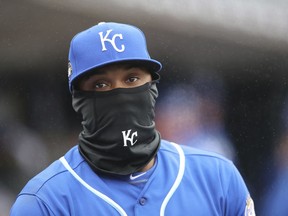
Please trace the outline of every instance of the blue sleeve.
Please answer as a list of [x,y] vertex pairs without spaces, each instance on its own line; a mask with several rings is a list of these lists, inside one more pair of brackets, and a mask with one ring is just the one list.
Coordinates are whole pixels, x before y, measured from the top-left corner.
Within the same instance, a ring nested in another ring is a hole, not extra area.
[[247,215],[255,215],[254,206],[253,200],[251,198],[249,194],[249,192],[243,179],[241,175],[235,166],[233,164],[231,174],[229,180],[228,189],[227,187],[226,201],[227,205],[226,206],[226,215],[242,216]]
[[45,204],[41,199],[34,195],[23,194],[23,195],[18,196],[18,197],[12,207],[10,212],[10,216],[50,216],[54,215]]

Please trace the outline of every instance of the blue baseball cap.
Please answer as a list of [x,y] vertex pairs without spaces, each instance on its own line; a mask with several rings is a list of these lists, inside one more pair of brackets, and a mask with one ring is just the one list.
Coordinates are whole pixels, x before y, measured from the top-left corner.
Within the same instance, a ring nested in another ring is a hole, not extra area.
[[71,92],[73,84],[80,76],[84,75],[92,70],[112,63],[121,62],[137,62],[148,69],[151,72],[157,72],[161,70],[162,66],[160,62],[151,58],[148,52],[144,33],[138,28],[132,25],[109,22],[103,22],[75,35],[70,44],[68,69],[69,87]]

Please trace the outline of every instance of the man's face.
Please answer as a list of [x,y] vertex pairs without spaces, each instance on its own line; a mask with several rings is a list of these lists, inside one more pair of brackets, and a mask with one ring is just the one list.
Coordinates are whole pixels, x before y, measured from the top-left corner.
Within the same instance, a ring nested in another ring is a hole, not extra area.
[[151,74],[145,69],[141,67],[133,66],[129,64],[116,64],[114,65],[104,66],[96,72],[88,76],[84,77],[79,81],[78,85],[78,89],[84,91],[108,91],[117,88],[130,88],[137,87],[143,85],[148,82],[152,81]]

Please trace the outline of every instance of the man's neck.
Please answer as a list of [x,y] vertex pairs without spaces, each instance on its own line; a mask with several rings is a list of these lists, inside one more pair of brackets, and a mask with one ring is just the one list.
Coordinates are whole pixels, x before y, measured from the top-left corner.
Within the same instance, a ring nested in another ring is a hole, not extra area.
[[153,167],[153,166],[155,162],[155,157],[153,157],[153,158],[144,168],[139,171],[144,172],[148,170]]

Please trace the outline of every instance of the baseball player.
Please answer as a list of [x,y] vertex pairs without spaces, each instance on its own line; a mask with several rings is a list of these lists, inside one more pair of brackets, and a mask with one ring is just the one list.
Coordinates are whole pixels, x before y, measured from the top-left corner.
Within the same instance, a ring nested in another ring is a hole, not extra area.
[[131,25],[116,23],[101,23],[77,34],[71,42],[69,54],[69,89],[72,95],[72,103],[74,110],[82,115],[82,123],[83,129],[79,136],[79,142],[62,157],[29,181],[18,196],[11,210],[11,216],[26,215],[52,215],[61,216],[70,215],[85,216],[90,215],[105,216],[109,215],[172,216],[195,215],[199,216],[216,215],[236,216],[255,215],[253,202],[242,178],[232,162],[218,155],[183,146],[162,139],[154,124],[154,112],[155,104],[158,94],[156,86],[160,78],[158,74],[162,67],[161,62],[151,59],[147,50],[145,37],[141,30]]

